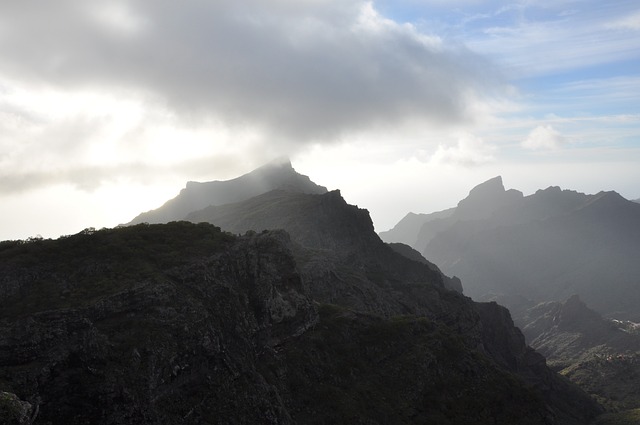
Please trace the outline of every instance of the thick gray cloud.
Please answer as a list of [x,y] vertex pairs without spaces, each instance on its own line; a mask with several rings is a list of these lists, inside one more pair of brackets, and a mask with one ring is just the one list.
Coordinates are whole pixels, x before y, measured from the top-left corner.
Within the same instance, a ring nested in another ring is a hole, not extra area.
[[324,142],[351,131],[358,131],[378,125],[396,125],[408,120],[423,120],[439,126],[472,119],[468,104],[493,87],[487,63],[460,46],[449,46],[437,39],[424,36],[411,27],[384,20],[366,3],[358,1],[310,0],[245,1],[159,0],[96,2],[65,0],[47,2],[26,0],[0,4],[0,74],[32,84],[68,89],[131,90],[186,117],[212,117],[232,126],[252,126],[269,136],[292,142]]

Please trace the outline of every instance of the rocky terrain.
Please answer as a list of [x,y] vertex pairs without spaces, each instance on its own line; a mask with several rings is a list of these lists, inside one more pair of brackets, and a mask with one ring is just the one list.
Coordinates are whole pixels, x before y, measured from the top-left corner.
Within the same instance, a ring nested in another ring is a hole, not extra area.
[[430,314],[382,315],[313,300],[305,291],[306,285],[296,267],[292,243],[285,232],[250,233],[238,238],[209,225],[182,222],[165,225],[140,225],[122,229],[91,231],[53,241],[4,242],[0,249],[2,281],[0,328],[0,390],[18,396],[27,419],[38,413],[34,423],[50,424],[215,423],[397,423],[439,421],[454,423],[582,423],[598,411],[589,399],[545,367],[544,358],[525,346],[522,336],[512,324],[507,311],[495,304],[477,304],[435,282],[423,281],[425,310]]
[[516,314],[516,322],[521,328],[529,344],[546,357],[551,368],[558,371],[583,388],[602,404],[612,411],[640,408],[640,397],[637,390],[640,386],[640,325],[630,322],[606,319],[586,306],[578,296],[573,296],[563,302],[551,302],[543,303]]
[[152,424],[347,423],[376,424],[427,423],[450,424],[586,424],[602,409],[578,388],[548,368],[544,358],[525,344],[523,334],[514,326],[508,311],[495,303],[475,303],[460,293],[460,281],[443,275],[437,267],[403,247],[384,244],[375,233],[367,211],[347,204],[337,191],[316,195],[278,189],[230,204],[192,211],[191,221],[217,220],[229,233],[207,223],[176,222],[87,231],[55,240],[7,241],[0,243],[0,407],[8,423],[64,424]]

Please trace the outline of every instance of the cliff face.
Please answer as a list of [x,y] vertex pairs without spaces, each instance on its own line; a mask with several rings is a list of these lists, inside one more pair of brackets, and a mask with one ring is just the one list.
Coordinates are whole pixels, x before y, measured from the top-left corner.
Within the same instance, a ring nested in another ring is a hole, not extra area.
[[[348,307],[313,302],[306,289],[311,285],[298,270],[293,251],[298,249],[281,230],[233,238],[210,225],[181,222],[88,232],[58,240],[26,243],[4,242],[0,247],[3,288],[13,284],[0,298],[0,390],[16,394],[27,416],[38,410],[36,424],[93,424],[306,423],[358,423],[379,424],[417,422],[452,423],[583,424],[599,410],[584,394],[572,390],[545,366],[542,358],[527,348],[503,307],[476,304],[459,294],[427,282],[413,284],[414,303],[428,313],[388,317]],[[385,290],[388,296],[404,298],[407,289],[389,282]]]
[[[388,281],[378,289],[392,300],[381,306],[373,304],[340,307],[321,304],[320,315],[307,289],[317,283],[299,272],[293,251],[300,250],[284,232],[251,233],[239,238],[220,232],[213,226],[172,223],[84,233],[55,241],[38,241],[24,244],[5,242],[0,248],[4,292],[0,300],[0,390],[13,393],[39,410],[36,423],[154,424],[187,423],[397,423],[446,419],[453,423],[508,421],[512,423],[582,423],[598,411],[583,395],[568,390],[527,347],[506,312],[495,306],[481,306],[456,293],[426,281],[407,284]],[[408,310],[414,310],[415,315],[387,317]],[[401,305],[410,293],[414,304]],[[332,290],[350,292],[350,285]]]
[[[224,230],[235,233],[268,229],[284,229],[289,233],[296,246],[294,253],[301,271],[309,285],[308,289],[312,297],[322,302],[338,304],[384,315],[430,313],[439,303],[424,301],[439,296],[433,291],[451,281],[436,268],[409,259],[397,253],[381,241],[375,232],[368,212],[355,206],[347,204],[338,191],[317,195],[279,191],[272,191],[243,202],[207,208],[186,216],[191,221],[213,223]],[[422,292],[417,298],[416,292]]]
[[[62,242],[39,242],[40,246],[18,246],[2,253],[14,267],[4,265],[3,273],[22,278],[15,296],[2,298],[0,326],[0,386],[39,406],[38,423],[97,424],[219,423],[227,416],[237,423],[291,423],[274,388],[257,371],[258,356],[261,352],[303,332],[318,322],[317,312],[310,299],[301,292],[302,284],[287,246],[289,238],[282,232],[232,239],[213,228],[174,224],[169,226],[133,228],[72,237]],[[133,251],[143,260],[130,266],[146,268],[138,277],[127,265],[99,255],[93,247],[99,244],[111,245],[113,250]],[[37,250],[43,250],[49,259],[37,270],[14,268]],[[68,245],[82,245],[88,251],[73,260],[82,266],[66,269],[65,258],[70,253],[57,250]],[[57,293],[51,301],[39,299],[39,286],[48,286]],[[193,238],[204,242],[202,248],[185,254],[182,249]],[[168,266],[153,259],[171,250],[174,262]],[[102,279],[93,287],[82,283]],[[151,242],[147,247],[133,240]]]

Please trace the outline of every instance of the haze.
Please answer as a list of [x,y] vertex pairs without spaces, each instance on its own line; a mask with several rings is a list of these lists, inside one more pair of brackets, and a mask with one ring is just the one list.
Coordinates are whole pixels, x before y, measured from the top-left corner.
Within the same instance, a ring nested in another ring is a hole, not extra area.
[[115,227],[175,196],[187,181],[223,180],[241,175],[283,154],[290,157],[296,170],[330,189],[339,188],[347,201],[369,209],[378,231],[390,228],[409,211],[428,212],[453,206],[476,184],[501,174],[506,185],[529,193],[552,184],[588,193],[613,189],[629,199],[639,198],[640,164],[640,7],[635,1],[588,1],[497,2],[420,0],[381,1],[291,0],[228,2],[181,1],[38,2],[28,1],[0,3],[0,240],[75,233],[87,227]]

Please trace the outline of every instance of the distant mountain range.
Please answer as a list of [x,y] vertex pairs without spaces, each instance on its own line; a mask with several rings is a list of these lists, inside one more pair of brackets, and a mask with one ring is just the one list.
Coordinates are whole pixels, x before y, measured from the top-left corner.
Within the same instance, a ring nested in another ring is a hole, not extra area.
[[56,240],[10,241],[0,243],[0,421],[8,417],[24,422],[109,425],[140,424],[260,423],[271,424],[395,423],[587,425],[602,408],[578,388],[549,369],[543,357],[525,344],[524,335],[514,326],[508,311],[494,302],[478,303],[461,294],[460,281],[443,275],[438,267],[404,244],[385,244],[376,234],[367,211],[348,204],[337,190],[330,192],[296,173],[289,164],[272,164],[234,180],[190,185],[161,208],[137,217],[136,221],[172,221],[166,224],[138,224],[115,229],[91,230]]
[[476,187],[454,208],[439,213],[422,215],[410,214],[391,230],[380,234],[384,241],[408,243],[440,267],[447,274],[460,277],[465,284],[465,293],[478,300],[499,299],[511,308],[517,309],[524,298],[530,306],[543,301],[560,301],[576,293],[591,307],[603,314],[636,321],[640,320],[640,205],[625,199],[615,192],[601,192],[592,196],[551,186],[527,197],[517,190],[505,190],[501,178],[496,177]]

